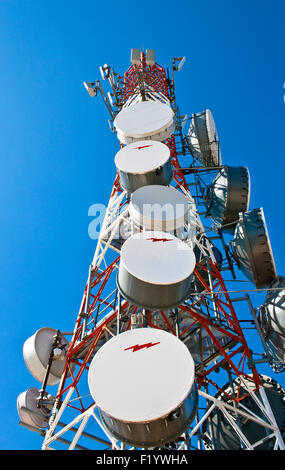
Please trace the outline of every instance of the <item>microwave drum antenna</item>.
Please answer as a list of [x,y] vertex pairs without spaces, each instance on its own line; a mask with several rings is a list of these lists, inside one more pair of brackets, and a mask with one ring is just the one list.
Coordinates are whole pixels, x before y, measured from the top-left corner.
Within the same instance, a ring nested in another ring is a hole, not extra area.
[[246,212],[249,206],[250,190],[250,181],[249,172],[246,167],[237,167],[223,166],[212,183],[208,188],[206,197],[207,215],[211,217],[217,227],[225,232],[234,233],[235,227],[238,220],[240,212]]
[[285,368],[285,278],[279,275],[270,285],[264,304],[260,308],[258,318],[262,333],[268,347],[269,354],[273,360],[272,368],[277,372],[282,372]]
[[276,271],[274,259],[265,220],[263,209],[259,208],[245,213],[241,213],[236,228],[233,241],[232,240],[233,255],[238,267],[250,281],[254,283],[257,288],[268,287],[271,282],[276,278]]
[[[36,331],[35,334],[28,338],[25,342],[23,348],[23,354],[26,365],[31,374],[41,383],[44,381],[55,336],[57,332],[56,330],[48,327],[44,327]],[[65,351],[67,351],[68,346],[68,342],[63,335],[60,334],[61,350],[53,351],[60,354],[55,354],[55,358],[53,359],[48,378],[47,385],[56,385],[60,380],[65,364]]]
[[115,164],[120,178],[120,182],[123,189],[130,193],[143,186],[155,184],[162,185],[169,185],[173,175],[171,165],[169,148],[164,143],[148,140],[150,141],[140,141],[127,145],[119,150],[115,157]]
[[192,119],[187,137],[187,139],[193,152],[195,158],[205,167],[218,167],[221,163],[221,156],[219,139],[214,119],[211,111],[208,109],[205,111],[192,115]]
[[122,296],[132,304],[151,310],[163,310],[173,308],[183,302],[189,294],[191,285],[192,274],[195,268],[196,260],[193,250],[184,242],[169,233],[157,231],[146,231],[134,235],[127,239],[121,250],[121,257],[119,271],[117,280],[117,284]]
[[132,194],[129,209],[131,219],[135,221],[140,226],[146,230],[156,230],[166,232],[178,231],[184,229],[184,224],[188,222],[189,214],[189,204],[187,199],[183,194],[183,193],[171,187],[159,185],[151,185],[142,187],[137,190]]
[[152,140],[163,141],[172,135],[175,129],[175,124],[174,113],[170,106],[164,103],[157,101],[149,100],[147,101],[141,101],[122,109],[117,115],[114,121],[114,125],[117,132],[117,137],[122,144],[128,144],[135,141],[144,140]]
[[[102,420],[109,432],[116,438],[132,445],[146,448],[160,446],[176,439],[186,430],[193,419],[197,408],[198,396],[194,381],[195,375],[194,361],[189,351],[182,341],[172,334],[159,329],[151,328],[139,328],[116,335],[101,347],[92,360],[88,375],[88,382],[91,395],[99,408]],[[121,367],[114,367],[114,356],[119,363]],[[112,374],[106,374],[106,370],[112,370]]]
[[40,390],[34,387],[31,387],[26,391],[22,393],[18,396],[17,403],[17,409],[21,422],[27,425],[40,429],[47,428],[49,419],[51,413],[49,409],[44,406],[38,407],[38,399],[40,395]]

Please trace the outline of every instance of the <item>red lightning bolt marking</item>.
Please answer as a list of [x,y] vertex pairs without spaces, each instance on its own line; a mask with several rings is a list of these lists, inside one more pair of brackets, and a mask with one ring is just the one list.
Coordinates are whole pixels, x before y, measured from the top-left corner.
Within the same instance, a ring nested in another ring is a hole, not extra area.
[[146,145],[137,147],[133,148],[136,149],[140,150],[144,148],[150,147],[153,145]]
[[133,352],[139,351],[140,349],[153,347],[154,346],[160,343],[161,342],[156,342],[158,343],[147,343],[142,345],[138,345],[138,344],[128,348],[124,349],[125,351],[133,349]]
[[152,240],[154,242],[163,241],[161,242],[172,241],[172,239],[160,238],[149,238],[146,240]]

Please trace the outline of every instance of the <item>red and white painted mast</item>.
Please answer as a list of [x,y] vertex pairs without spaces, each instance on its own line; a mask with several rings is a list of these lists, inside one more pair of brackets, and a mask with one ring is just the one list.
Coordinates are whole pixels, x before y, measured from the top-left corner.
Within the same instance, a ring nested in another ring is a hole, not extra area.
[[[223,169],[219,142],[210,110],[188,118],[180,115],[175,96],[175,75],[185,62],[185,58],[175,58],[172,62],[171,77],[165,69],[156,63],[153,49],[144,52],[134,49],[131,55],[131,65],[121,77],[108,64],[100,68],[103,79],[109,82],[112,91],[106,95],[99,81],[84,83],[91,97],[100,93],[110,113],[110,125],[118,140],[118,153],[114,156],[117,172],[89,270],[81,304],[70,341],[64,347],[62,337],[52,348],[60,351],[62,369],[58,375],[58,392],[47,396],[47,379],[55,354],[47,362],[38,409],[44,404],[50,412],[44,434],[43,449],[63,448],[119,449],[172,447],[176,449],[227,448],[227,442],[220,442],[214,429],[219,414],[225,420],[240,448],[253,449],[270,441],[273,447],[284,449],[283,437],[266,393],[266,380],[258,372],[234,306],[238,299],[232,299],[222,274],[225,269],[235,275],[233,267],[236,262],[242,264],[242,259],[232,254],[225,242],[222,230],[214,224],[209,232],[203,226],[203,211],[197,203],[210,197],[203,190],[203,176],[215,174]],[[255,441],[247,430],[244,423],[249,421],[262,430]],[[232,210],[248,212],[248,204],[235,199]],[[220,251],[212,244],[216,238],[224,251],[223,262],[219,257]],[[163,213],[153,212],[152,203],[163,205]],[[245,295],[242,300],[254,312],[250,299]],[[183,125],[191,123],[186,134]],[[231,226],[233,220],[227,219],[225,225]],[[241,198],[246,190],[242,185]],[[179,213],[172,208],[179,206]],[[167,211],[167,202],[172,210]]]

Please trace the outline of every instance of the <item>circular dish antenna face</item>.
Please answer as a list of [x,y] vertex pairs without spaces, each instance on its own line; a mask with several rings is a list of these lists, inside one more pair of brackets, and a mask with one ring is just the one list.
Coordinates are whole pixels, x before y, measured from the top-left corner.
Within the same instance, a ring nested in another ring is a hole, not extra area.
[[[25,341],[23,348],[23,352],[24,360],[29,371],[38,381],[42,383],[45,377],[47,367],[54,340],[57,330],[45,327],[40,329],[32,336]],[[61,334],[61,345],[64,346],[61,354],[55,354],[50,371],[47,384],[50,385],[54,385],[59,382],[65,365],[65,357],[68,347],[68,342]],[[54,353],[60,353],[58,350]]]
[[115,164],[120,176],[120,181],[123,188],[128,192],[132,192],[143,186],[155,184],[164,185],[169,184],[172,178],[172,173],[170,157],[170,151],[167,145],[160,142],[150,140],[148,141],[143,140],[127,145],[118,151],[115,157]]
[[142,187],[134,192],[132,195],[129,207],[130,216],[136,223],[147,230],[172,231],[184,228],[184,224],[188,222],[189,204],[187,199],[183,193],[173,188],[159,185],[152,185]]
[[115,164],[118,170],[125,173],[138,174],[144,174],[153,171],[167,163],[170,157],[170,150],[168,146],[160,142],[154,141],[146,141],[142,140],[128,145],[118,151],[115,158]]
[[249,206],[250,190],[250,181],[249,172],[246,167],[234,167],[224,166],[219,172],[213,182],[208,188],[206,202],[208,215],[212,218],[215,224],[224,232],[234,233],[235,228],[240,212],[246,212]]
[[208,109],[200,113],[193,114],[188,136],[188,141],[192,149],[195,158],[205,167],[214,167],[221,164],[220,146],[217,132],[213,116],[210,110]]
[[[242,450],[240,438],[234,429],[230,425],[220,409],[216,408],[211,415],[211,423],[208,417],[202,425],[203,439],[207,450],[215,449],[216,450]],[[276,381],[269,377],[261,374],[260,378],[279,429],[284,440],[285,437],[285,409],[284,405],[285,391]],[[271,450],[274,444],[275,438],[273,437],[269,440],[262,441],[268,434],[265,427],[250,419],[239,415],[241,432],[251,444],[261,441],[259,445],[254,448],[257,450]],[[264,415],[254,400],[248,393],[247,389],[236,378],[233,382],[235,393],[239,389],[240,396],[249,395],[240,402],[256,416],[264,420]],[[225,392],[231,395],[233,391],[229,383],[222,388]],[[244,378],[247,386],[253,391],[254,389],[254,383],[246,378]],[[222,399],[232,405],[230,399],[224,394]],[[257,390],[256,394],[258,399],[262,402],[262,398]],[[220,398],[221,392],[216,395],[216,398]]]
[[[193,418],[196,402],[196,392],[194,384],[195,371],[192,357],[184,343],[175,336],[160,329],[146,328],[137,328],[115,336],[101,347],[94,357],[91,363],[88,376],[88,382],[91,395],[98,406],[105,425],[115,437],[129,443],[146,447],[169,441],[182,433]],[[115,363],[120,365],[118,368]]]
[[128,144],[135,141],[152,139],[150,140],[164,141],[173,133],[175,128],[174,113],[170,106],[161,102],[149,100],[150,101],[145,101],[139,102],[123,109],[118,113],[114,121],[114,125],[116,129],[118,138],[122,144]]
[[268,233],[264,216],[263,209],[261,208],[240,214],[240,218],[236,228],[234,238],[232,243],[233,247],[234,257],[237,262],[238,268],[242,270],[245,276],[259,288],[268,286],[276,277],[276,271],[275,264]]
[[33,387],[20,394],[17,400],[17,409],[20,420],[24,423],[29,425],[40,429],[48,427],[48,422],[50,415],[50,410],[41,406],[39,409],[37,406],[38,399],[40,395],[40,391],[36,388]]
[[187,296],[189,292],[191,283],[191,278],[196,262],[195,256],[193,250],[184,242],[169,233],[157,231],[146,231],[134,235],[127,240],[122,247],[117,283],[122,296],[134,304],[151,310],[171,308],[180,304]]

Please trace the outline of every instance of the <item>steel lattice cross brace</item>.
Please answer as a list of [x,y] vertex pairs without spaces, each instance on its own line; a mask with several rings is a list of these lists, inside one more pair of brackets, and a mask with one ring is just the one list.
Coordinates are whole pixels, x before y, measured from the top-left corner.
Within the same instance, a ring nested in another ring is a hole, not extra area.
[[[264,415],[263,419],[257,416],[244,406],[235,407],[200,390],[199,395],[209,400],[212,404],[200,420],[193,428],[190,432],[188,436],[182,436],[183,439],[177,450],[188,450],[188,444],[198,431],[201,426],[216,408],[221,411],[232,428],[247,450],[253,450],[261,444],[269,440],[273,440],[275,449],[280,449],[284,450],[284,442],[274,417],[270,411],[265,393],[263,387],[260,388],[264,402],[260,401],[248,386],[247,391],[250,395],[258,404]],[[65,401],[50,428],[46,436],[43,449],[52,449],[52,443],[62,437],[65,433],[79,424],[74,437],[70,443],[68,449],[73,450],[76,446],[85,429],[89,419],[95,420],[98,425],[104,432],[107,440],[109,438],[109,444],[105,441],[112,449],[117,450],[126,448],[125,444],[118,441],[112,437],[96,413],[96,404],[94,404],[55,434],[53,432],[74,390],[75,389],[71,388]],[[250,420],[262,428],[268,430],[267,436],[251,444],[237,424],[237,416]],[[89,438],[94,440],[94,436],[89,435]],[[97,438],[99,442],[101,438]]]

